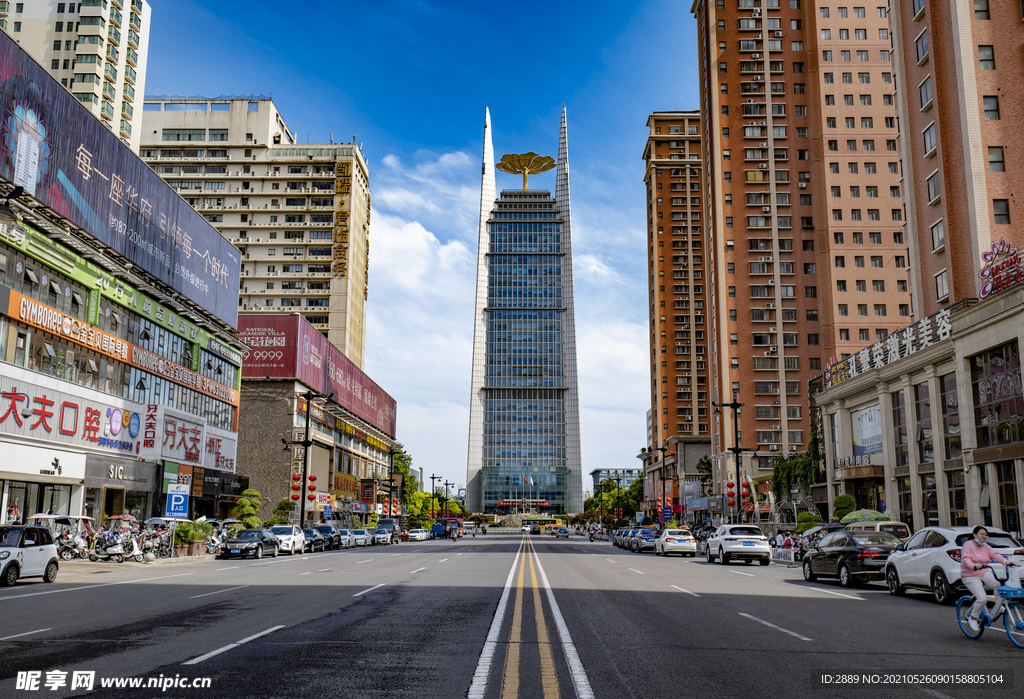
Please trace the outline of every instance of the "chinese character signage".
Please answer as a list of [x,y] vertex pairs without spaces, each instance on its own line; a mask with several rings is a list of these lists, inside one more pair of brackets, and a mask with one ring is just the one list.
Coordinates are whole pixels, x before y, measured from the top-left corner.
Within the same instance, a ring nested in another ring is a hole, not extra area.
[[1018,247],[1011,245],[1001,238],[998,243],[991,242],[991,250],[982,254],[982,260],[985,264],[978,273],[978,277],[983,281],[978,295],[982,299],[1018,285],[1024,278],[1024,270],[1021,265],[1021,255]]
[[239,318],[239,338],[253,349],[244,355],[243,378],[296,378],[324,395],[334,393],[333,400],[392,438],[395,434],[397,404],[395,400],[368,377],[311,325],[299,316],[244,315]]
[[882,452],[883,444],[880,405],[875,405],[864,409],[852,412],[851,417],[854,455],[859,456]]
[[27,194],[63,216],[132,262],[234,327],[236,320],[241,255],[197,212],[188,205],[105,126],[37,64],[5,33],[0,38],[0,75],[3,79],[0,109],[0,175],[23,187]]

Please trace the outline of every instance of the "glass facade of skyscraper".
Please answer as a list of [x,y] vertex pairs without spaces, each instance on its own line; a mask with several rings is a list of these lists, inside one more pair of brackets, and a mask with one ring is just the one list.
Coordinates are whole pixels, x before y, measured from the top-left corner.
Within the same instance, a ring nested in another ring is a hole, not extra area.
[[488,221],[489,245],[487,260],[488,277],[486,319],[487,326],[483,434],[483,511],[501,514],[526,508],[556,513],[566,512],[566,459],[565,376],[563,334],[565,305],[562,294],[564,257],[561,244],[561,218],[556,203],[547,190],[503,190]]

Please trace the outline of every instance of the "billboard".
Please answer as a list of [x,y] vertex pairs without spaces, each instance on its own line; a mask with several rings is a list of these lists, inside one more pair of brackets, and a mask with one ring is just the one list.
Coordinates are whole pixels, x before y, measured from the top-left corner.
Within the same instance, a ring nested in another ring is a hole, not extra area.
[[853,456],[867,455],[882,452],[882,435],[881,416],[879,404],[857,411],[851,412],[851,416],[853,443]]
[[395,436],[397,402],[360,370],[309,323],[297,315],[244,315],[239,317],[238,337],[253,349],[243,355],[242,378],[280,378],[297,379],[324,395],[334,393],[332,400],[391,437]]
[[0,32],[0,175],[25,189],[25,193],[65,217],[134,264],[209,311],[213,315],[235,327],[240,269],[240,253],[61,85],[54,80],[8,36]]

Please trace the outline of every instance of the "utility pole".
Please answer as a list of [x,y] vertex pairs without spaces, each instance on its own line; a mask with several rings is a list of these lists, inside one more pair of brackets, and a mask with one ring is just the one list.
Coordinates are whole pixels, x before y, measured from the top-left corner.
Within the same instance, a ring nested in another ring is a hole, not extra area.
[[[430,478],[431,480],[431,500],[436,503],[436,490],[434,484],[434,480],[442,480],[442,478],[432,474]],[[436,504],[434,508],[436,511]]]
[[[736,401],[734,396],[733,402],[726,404],[722,404],[712,401],[712,405],[716,408],[715,413],[721,414],[720,408],[729,408],[733,411],[734,429],[734,446],[727,449],[733,453],[736,461],[736,475],[738,484],[742,485],[741,464],[741,455],[744,449],[740,447],[738,435],[739,435],[738,423],[739,417],[739,410],[744,404]],[[757,452],[758,448],[752,450],[745,450],[753,454]],[[732,506],[730,506],[730,517],[732,517]]]
[[[305,421],[305,431],[303,440],[286,440],[282,438],[282,442],[286,445],[285,450],[287,451],[291,445],[301,445],[304,449],[303,453],[302,486],[305,489],[308,476],[308,470],[309,448],[314,444],[310,439],[310,426],[311,422],[310,418],[311,404],[314,394],[312,391],[308,391],[301,396],[306,400]],[[299,505],[300,503],[299,522],[300,528],[304,528],[304,519],[306,494],[300,490]],[[333,394],[332,392],[327,398],[329,401]],[[309,495],[313,495],[310,491]]]
[[446,481],[442,484],[445,486],[445,516],[447,519],[448,513],[448,508],[447,503],[449,499],[449,486],[454,486],[455,484],[454,482],[450,483]]

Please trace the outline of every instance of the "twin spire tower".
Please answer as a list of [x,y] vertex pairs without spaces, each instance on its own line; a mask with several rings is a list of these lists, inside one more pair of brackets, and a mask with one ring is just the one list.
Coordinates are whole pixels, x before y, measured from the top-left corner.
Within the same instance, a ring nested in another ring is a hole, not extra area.
[[528,176],[554,168],[554,159],[533,153],[505,155],[497,165],[500,171],[523,175],[523,188],[497,191],[489,109],[485,115],[472,378],[467,469],[467,510],[500,515],[530,511],[555,515],[583,511],[572,263],[569,175],[567,148],[566,113],[562,110],[554,198],[547,189],[528,189]]

